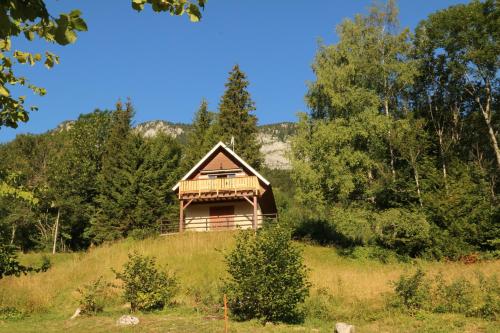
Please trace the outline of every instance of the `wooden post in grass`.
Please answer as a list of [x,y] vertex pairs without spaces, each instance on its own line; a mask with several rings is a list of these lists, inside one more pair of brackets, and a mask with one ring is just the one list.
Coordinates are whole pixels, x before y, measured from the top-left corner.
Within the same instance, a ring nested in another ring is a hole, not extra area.
[[225,293],[224,295],[224,332],[227,333],[228,331],[228,314],[227,301],[227,297]]
[[56,220],[54,233],[53,244],[52,254],[55,254],[56,252],[56,244],[58,236],[59,221],[60,217],[60,207],[59,207],[57,212],[57,216]]

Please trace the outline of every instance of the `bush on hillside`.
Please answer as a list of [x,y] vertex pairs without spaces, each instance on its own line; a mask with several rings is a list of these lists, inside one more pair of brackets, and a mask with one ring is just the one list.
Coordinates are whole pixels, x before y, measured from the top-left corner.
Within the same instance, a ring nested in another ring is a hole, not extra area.
[[236,236],[236,248],[226,256],[227,269],[230,277],[225,283],[225,291],[228,295],[228,302],[232,315],[238,320],[245,320],[256,319],[273,322],[296,322],[302,318],[298,305],[303,302],[308,294],[310,285],[307,279],[307,270],[303,263],[301,252],[292,242],[290,232],[282,227],[278,226],[263,229],[255,233],[250,230],[241,232]]
[[426,274],[419,268],[413,275],[402,275],[397,281],[393,283],[396,296],[396,301],[393,305],[400,306],[412,312],[416,310],[424,310],[439,313],[458,313],[482,318],[492,320],[497,320],[500,315],[500,289],[496,275],[487,278],[478,272],[476,281],[461,277],[446,281],[443,275],[439,274],[433,278],[426,278]]
[[428,290],[426,285],[425,274],[422,269],[419,268],[414,274],[409,276],[401,275],[399,279],[393,283],[395,292],[398,299],[404,307],[412,311],[417,310],[423,308],[427,300],[428,294]]
[[103,311],[105,303],[108,297],[108,288],[111,284],[104,282],[102,276],[97,279],[85,285],[81,288],[76,289],[80,295],[79,301],[80,305],[81,313],[87,315],[93,315]]
[[143,311],[158,310],[163,308],[170,303],[176,291],[177,285],[177,281],[175,276],[166,272],[158,270],[156,266],[156,260],[154,257],[142,256],[135,252],[129,255],[129,259],[125,264],[123,268],[123,272],[115,272],[117,278],[123,281],[124,285],[124,299],[131,304],[131,311],[139,310]]
[[41,266],[37,268],[29,266],[25,266],[21,264],[18,260],[15,251],[17,250],[13,246],[0,243],[0,280],[5,276],[13,275],[18,277],[22,274],[26,275],[30,272],[45,272],[51,267],[51,263],[47,256],[42,257],[42,262]]
[[26,314],[13,307],[0,307],[0,320],[19,320],[24,318]]
[[143,228],[141,229],[135,229],[131,230],[128,234],[128,236],[135,240],[142,240],[153,237],[158,236],[158,231],[152,228]]
[[416,211],[412,211],[405,209],[391,208],[379,213],[376,218],[378,228],[377,241],[383,246],[404,255],[409,255],[413,257],[417,256],[423,252],[428,246],[430,242],[430,225],[423,213]]

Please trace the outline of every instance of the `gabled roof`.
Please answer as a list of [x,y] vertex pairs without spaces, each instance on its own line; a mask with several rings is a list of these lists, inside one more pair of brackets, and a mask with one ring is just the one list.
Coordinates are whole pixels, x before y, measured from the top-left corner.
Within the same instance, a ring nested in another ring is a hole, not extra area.
[[[220,148],[222,148],[232,156],[238,161],[261,181],[266,185],[269,186],[270,182],[267,180],[259,173],[247,163],[232,150],[228,147],[222,142],[220,141],[185,175],[181,180],[187,180],[192,174],[196,172],[201,165],[205,162]],[[175,191],[179,188],[180,182],[178,182],[171,190]]]

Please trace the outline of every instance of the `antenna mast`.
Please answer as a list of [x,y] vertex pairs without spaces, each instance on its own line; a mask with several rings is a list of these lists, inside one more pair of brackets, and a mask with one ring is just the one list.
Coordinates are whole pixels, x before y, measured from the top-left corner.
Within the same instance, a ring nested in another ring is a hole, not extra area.
[[233,152],[235,148],[234,147],[235,143],[235,139],[233,135],[231,138],[230,144],[232,147]]

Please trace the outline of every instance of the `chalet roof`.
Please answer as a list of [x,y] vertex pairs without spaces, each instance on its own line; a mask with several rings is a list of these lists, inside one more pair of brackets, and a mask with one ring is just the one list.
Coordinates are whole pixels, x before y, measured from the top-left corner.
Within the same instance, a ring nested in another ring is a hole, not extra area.
[[[222,142],[220,141],[187,173],[184,176],[181,180],[186,180],[194,174],[204,162],[205,162],[220,148],[224,149],[228,153],[244,166],[247,169],[266,185],[269,186],[270,182],[266,179],[259,173],[247,163],[232,150],[228,147]],[[179,188],[180,182],[178,182],[171,190],[175,191]]]

